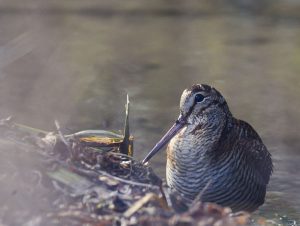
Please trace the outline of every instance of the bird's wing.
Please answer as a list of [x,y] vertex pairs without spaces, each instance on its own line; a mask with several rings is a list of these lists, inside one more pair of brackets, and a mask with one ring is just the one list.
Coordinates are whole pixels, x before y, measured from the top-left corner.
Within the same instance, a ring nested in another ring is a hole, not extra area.
[[268,151],[266,147],[263,143],[260,137],[252,127],[248,123],[241,120],[237,120],[238,127],[236,136],[237,135],[239,139],[237,139],[236,148],[248,152],[246,156],[247,156],[247,162],[253,165],[254,169],[261,178],[263,183],[268,183],[271,174],[273,169],[273,163],[272,165],[271,155]]

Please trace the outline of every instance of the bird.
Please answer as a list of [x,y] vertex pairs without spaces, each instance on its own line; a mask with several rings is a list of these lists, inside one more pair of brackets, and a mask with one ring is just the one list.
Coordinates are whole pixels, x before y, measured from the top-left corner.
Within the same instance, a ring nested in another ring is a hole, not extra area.
[[184,90],[180,99],[180,115],[174,124],[148,154],[142,162],[144,164],[148,163],[151,158],[168,143],[167,150],[166,177],[167,185],[173,190],[180,194],[189,204],[194,202],[198,198],[203,202],[209,202],[218,204],[222,206],[230,207],[233,212],[243,211],[252,212],[264,203],[265,199],[266,191],[273,169],[273,165],[271,155],[258,134],[251,125],[244,121],[235,118],[232,114],[225,99],[219,91],[213,87],[205,84],[194,84],[189,88]]

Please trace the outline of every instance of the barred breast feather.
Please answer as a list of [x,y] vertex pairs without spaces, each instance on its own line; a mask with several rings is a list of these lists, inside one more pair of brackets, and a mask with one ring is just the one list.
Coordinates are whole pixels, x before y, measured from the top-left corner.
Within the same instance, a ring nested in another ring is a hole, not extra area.
[[189,128],[186,128],[172,139],[167,149],[167,182],[169,186],[183,195],[186,199],[191,201],[201,192],[201,200],[205,202],[213,202],[225,206],[229,206],[235,211],[242,210],[253,211],[264,202],[266,188],[272,169],[272,164],[271,157],[260,137],[250,125],[243,121],[232,118],[223,128],[222,131],[214,131],[219,134],[204,134],[199,131],[190,132]]

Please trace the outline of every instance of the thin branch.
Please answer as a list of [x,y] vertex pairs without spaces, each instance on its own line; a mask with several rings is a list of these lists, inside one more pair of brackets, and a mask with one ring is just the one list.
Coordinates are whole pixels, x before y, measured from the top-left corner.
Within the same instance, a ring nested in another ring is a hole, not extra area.
[[159,187],[155,185],[147,184],[138,182],[130,181],[114,176],[106,172],[102,171],[96,171],[99,172],[104,175],[112,178],[113,179],[117,180],[124,183],[136,186],[140,186],[150,188],[155,188],[159,189]]
[[66,146],[71,155],[72,155],[72,149],[69,142],[67,141],[61,130],[59,122],[56,120],[55,119],[55,123],[56,129],[60,138],[62,141]]
[[190,207],[190,209],[196,205],[197,203],[197,202],[201,201],[201,198],[204,192],[208,189],[211,184],[212,180],[210,179],[202,190],[201,190],[193,201]]

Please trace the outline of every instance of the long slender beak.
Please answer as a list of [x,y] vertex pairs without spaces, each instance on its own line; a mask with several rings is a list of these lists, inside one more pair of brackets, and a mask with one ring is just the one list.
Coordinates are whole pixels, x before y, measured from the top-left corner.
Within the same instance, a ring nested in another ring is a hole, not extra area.
[[169,130],[161,139],[152,149],[144,159],[142,162],[142,164],[146,164],[156,153],[163,148],[165,144],[166,144],[182,129],[186,123],[185,118],[181,114],[178,119]]

